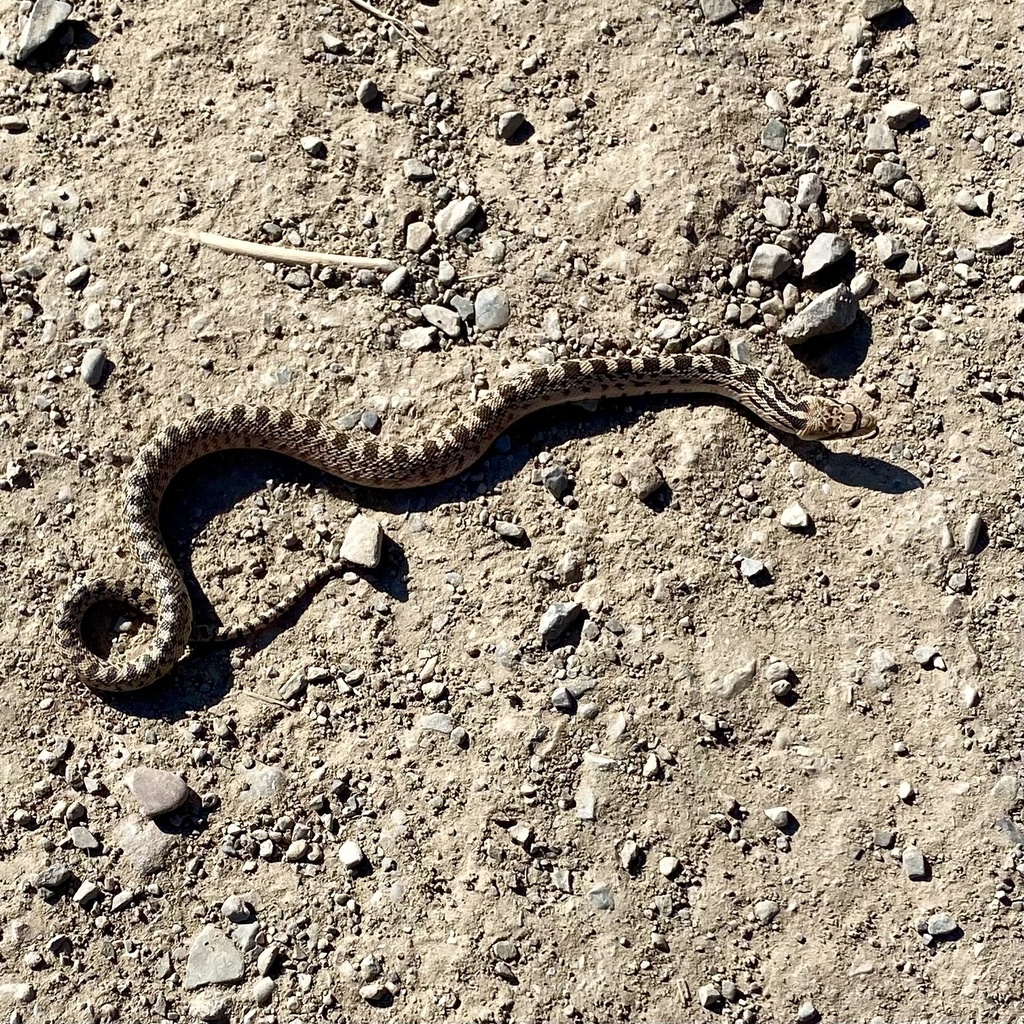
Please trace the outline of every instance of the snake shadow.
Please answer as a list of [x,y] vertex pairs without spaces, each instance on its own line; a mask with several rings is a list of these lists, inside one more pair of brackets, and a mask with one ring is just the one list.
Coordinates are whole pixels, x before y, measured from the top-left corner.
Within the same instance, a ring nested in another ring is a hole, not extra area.
[[[365,509],[398,516],[431,511],[442,506],[466,501],[482,488],[489,492],[524,471],[539,451],[570,442],[623,431],[645,415],[681,406],[721,405],[737,410],[761,430],[764,424],[738,406],[715,397],[662,395],[603,400],[593,412],[568,404],[523,418],[507,432],[510,443],[507,451],[490,450],[475,465],[454,479],[426,487],[389,491],[354,486],[289,457],[266,451],[234,450],[207,455],[186,467],[172,482],[161,508],[161,524],[166,542],[189,587],[197,623],[217,623],[217,615],[193,568],[194,537],[222,514],[266,490],[268,480],[287,481],[294,487],[309,487]],[[141,718],[177,719],[220,702],[234,687],[232,651],[243,648],[252,654],[270,646],[297,623],[326,584],[305,594],[287,613],[246,639],[233,644],[199,644],[166,676],[147,689],[126,694],[99,694],[113,708]],[[889,494],[902,494],[924,485],[915,475],[883,458],[831,450],[822,444],[779,433],[776,438],[797,458],[818,468],[831,479],[854,488]],[[374,588],[400,604],[408,600],[409,563],[400,543],[387,536],[379,568],[372,572],[339,565],[337,573],[355,572]],[[294,567],[294,584],[321,568],[321,560]],[[665,488],[646,504],[658,514],[670,505]]]

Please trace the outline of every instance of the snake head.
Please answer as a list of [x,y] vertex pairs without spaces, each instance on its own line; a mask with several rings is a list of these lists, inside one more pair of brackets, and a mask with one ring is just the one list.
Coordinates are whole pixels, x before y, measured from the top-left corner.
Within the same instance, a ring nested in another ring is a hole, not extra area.
[[862,410],[856,405],[818,396],[811,396],[803,400],[807,409],[805,427],[799,431],[797,436],[805,440],[815,440],[819,441],[852,437],[867,437],[876,435],[878,431],[877,423],[873,415]]

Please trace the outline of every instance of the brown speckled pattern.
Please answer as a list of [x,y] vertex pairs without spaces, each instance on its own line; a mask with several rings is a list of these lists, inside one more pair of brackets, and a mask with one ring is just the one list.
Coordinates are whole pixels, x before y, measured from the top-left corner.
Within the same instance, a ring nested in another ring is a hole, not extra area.
[[[680,355],[661,357],[594,359],[539,366],[489,391],[460,421],[439,431],[436,437],[395,445],[360,434],[340,432],[327,423],[289,411],[242,405],[199,413],[192,419],[171,425],[142,448],[125,481],[124,525],[136,549],[142,581],[139,585],[97,579],[74,586],[62,602],[56,618],[57,639],[73,674],[93,690],[128,691],[143,688],[165,675],[184,654],[190,640],[234,640],[270,623],[335,571],[329,566],[251,623],[207,636],[194,633],[192,605],[184,580],[163,542],[158,523],[159,504],[171,479],[185,466],[201,456],[225,449],[250,448],[272,450],[301,460],[354,484],[392,490],[427,485],[452,478],[479,460],[497,437],[519,419],[547,406],[599,398],[669,393],[711,393],[737,402],[773,429],[815,441],[874,433],[875,419],[854,406],[818,396],[793,401],[759,371],[722,356]],[[125,664],[102,660],[85,647],[81,635],[82,618],[89,607],[104,599],[138,608],[153,602],[156,616],[154,635],[145,652]]]

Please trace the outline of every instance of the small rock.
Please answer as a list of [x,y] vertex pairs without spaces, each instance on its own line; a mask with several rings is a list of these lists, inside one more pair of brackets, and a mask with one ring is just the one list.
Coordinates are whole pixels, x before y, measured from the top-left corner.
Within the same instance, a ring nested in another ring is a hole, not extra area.
[[660,858],[658,866],[659,873],[665,878],[672,879],[679,871],[681,866],[680,862],[677,858],[670,856]]
[[310,156],[319,159],[325,158],[327,154],[327,149],[323,140],[316,136],[309,135],[301,138],[300,143],[301,148]]
[[803,278],[808,278],[837,263],[845,257],[850,251],[850,244],[842,235],[826,232],[818,235],[809,246],[803,258]]
[[435,241],[435,233],[428,223],[420,221],[414,221],[407,226],[406,233],[406,247],[414,253],[421,254]]
[[419,727],[422,731],[433,732],[437,732],[443,735],[451,735],[454,729],[454,726],[450,715],[440,712],[436,712],[423,716],[419,721]]
[[[385,277],[381,284],[382,292],[387,296],[392,297],[399,294],[407,285],[410,279],[409,273],[405,267],[399,266]],[[433,232],[427,227],[430,238],[423,247],[425,249],[433,240]]]
[[867,127],[865,136],[864,147],[867,152],[875,154],[883,154],[895,153],[897,149],[895,137],[887,125],[876,121],[870,123]]
[[908,206],[916,209],[921,207],[924,202],[923,194],[917,184],[908,177],[902,177],[893,184],[892,189],[894,195]]
[[435,214],[434,223],[438,234],[443,238],[451,237],[463,228],[469,225],[480,210],[480,205],[474,196],[470,195],[460,199],[454,200]]
[[773,281],[792,266],[793,258],[788,251],[780,246],[769,243],[761,243],[755,250],[748,266],[748,275],[758,281]]
[[189,797],[190,791],[188,786],[180,776],[171,772],[146,766],[140,766],[129,773],[125,781],[144,814],[151,818],[170,813],[181,807]]
[[321,32],[321,43],[325,52],[335,55],[339,55],[345,52],[345,44],[343,39],[328,32]]
[[435,175],[434,170],[422,160],[412,158],[403,161],[403,175],[407,180],[415,182],[422,182],[434,180]]
[[787,137],[787,130],[785,124],[774,117],[766,125],[761,134],[761,144],[767,149],[780,153],[784,151]]
[[459,338],[462,332],[462,321],[456,312],[441,305],[426,303],[419,307],[425,319],[448,337],[454,339]]
[[921,112],[921,105],[905,100],[893,100],[884,105],[882,112],[888,126],[893,129],[900,130],[907,128],[919,119]]
[[56,34],[72,13],[72,6],[62,0],[35,0],[23,29],[16,60],[20,63],[25,61]]
[[92,832],[83,826],[79,825],[69,829],[69,837],[74,847],[84,852],[97,852],[102,849],[102,844]]
[[666,484],[662,473],[650,457],[641,457],[630,461],[625,467],[623,473],[633,493],[642,501],[647,501]]
[[904,8],[903,0],[864,0],[861,11],[863,17],[870,22],[901,10]]
[[276,987],[276,983],[273,978],[267,977],[260,977],[253,983],[252,990],[253,999],[258,1006],[265,1007],[272,1003]]
[[497,286],[492,286],[480,290],[475,297],[474,306],[474,312],[477,329],[483,331],[501,331],[510,321],[510,304],[507,295],[503,289]]
[[359,103],[364,107],[368,107],[375,103],[380,97],[380,92],[378,87],[374,81],[370,79],[363,79],[360,83],[356,90],[356,97]]
[[243,924],[253,920],[255,913],[253,906],[240,895],[233,895],[226,898],[221,905],[220,911],[223,917],[235,924]]
[[920,881],[927,878],[927,868],[924,856],[920,849],[914,845],[909,845],[904,850],[902,856],[902,867],[909,880]]
[[776,901],[768,899],[760,901],[754,905],[754,916],[761,924],[769,924],[777,917],[780,912],[780,906]]
[[961,106],[964,110],[969,112],[975,110],[980,104],[980,98],[976,90],[970,88],[966,88],[959,93],[959,101]]
[[187,990],[193,990],[209,984],[226,984],[240,981],[244,974],[244,964],[241,951],[226,935],[213,925],[206,925],[194,940],[189,950],[183,987]]
[[987,112],[996,115],[1002,115],[1008,113],[1011,105],[1009,92],[1005,89],[995,89],[981,93],[979,98],[982,105]]
[[97,388],[102,381],[106,365],[106,354],[104,349],[100,347],[89,348],[84,354],[80,368],[80,376],[84,383],[90,387]]
[[739,8],[735,0],[700,0],[701,10],[706,20],[711,24],[720,24],[730,20],[738,14]]
[[899,783],[898,790],[898,795],[901,802],[909,804],[914,802],[916,798],[916,791],[912,784],[904,780]]
[[1006,255],[1012,252],[1014,248],[1015,238],[1011,232],[987,232],[979,234],[976,244],[977,251],[992,255]]
[[593,887],[587,894],[588,900],[595,909],[607,911],[614,909],[614,899],[608,886],[603,885]]
[[791,824],[791,815],[787,808],[781,806],[765,809],[764,814],[778,829],[784,829]]
[[358,843],[353,840],[346,840],[341,845],[339,849],[339,859],[344,866],[351,870],[356,870],[366,863],[365,855]]
[[798,183],[798,188],[795,202],[800,209],[807,210],[810,206],[818,203],[823,193],[824,187],[820,176],[815,173],[807,173],[800,176]]
[[788,226],[792,217],[792,209],[789,203],[778,198],[769,196],[764,199],[764,214],[766,222],[774,227],[782,229]]
[[550,643],[560,638],[569,627],[578,619],[582,612],[582,604],[578,602],[554,602],[541,616],[538,629],[542,639]]
[[848,327],[855,321],[858,311],[858,303],[846,284],[841,284],[818,296],[793,317],[784,324],[779,333],[788,345],[802,344],[812,338],[841,331]]
[[553,463],[546,466],[541,473],[541,482],[557,501],[570,491],[571,482],[565,467],[557,463]]
[[785,528],[797,532],[805,531],[811,526],[810,516],[798,501],[793,501],[780,513],[779,522]]
[[761,560],[750,557],[743,557],[738,564],[740,574],[747,580],[753,581],[767,572],[767,567]]
[[575,697],[567,687],[562,686],[555,689],[551,695],[551,703],[553,708],[563,714],[574,714],[578,703]]
[[938,912],[930,917],[927,922],[927,934],[937,938],[945,938],[959,931],[959,927],[954,917],[946,912]]
[[360,997],[365,1001],[371,1004],[380,1004],[388,1002],[392,996],[386,984],[380,981],[374,981],[361,986],[359,990]]
[[798,1024],[816,1024],[820,1019],[820,1015],[818,1011],[811,1002],[805,1001],[798,1006],[797,1013],[797,1018]]
[[93,80],[89,71],[80,69],[66,69],[57,73],[55,78],[64,90],[75,94],[79,94],[89,91],[93,85]]
[[721,991],[716,985],[710,984],[699,986],[697,993],[698,1001],[703,1008],[712,1011],[719,1011],[725,1005],[725,1001]]
[[347,563],[370,569],[376,568],[380,564],[384,532],[379,522],[372,517],[358,513],[350,523],[340,550],[340,558]]
[[965,554],[971,554],[975,553],[981,535],[981,531],[984,524],[982,517],[976,513],[972,513],[968,518],[965,524],[962,541],[962,549]]
[[434,327],[415,327],[403,331],[399,337],[399,347],[405,350],[417,352],[429,349],[435,345],[437,340],[437,333]]
[[522,112],[516,110],[506,112],[500,115],[497,123],[496,134],[499,139],[506,141],[511,140],[522,127],[525,123],[526,119]]

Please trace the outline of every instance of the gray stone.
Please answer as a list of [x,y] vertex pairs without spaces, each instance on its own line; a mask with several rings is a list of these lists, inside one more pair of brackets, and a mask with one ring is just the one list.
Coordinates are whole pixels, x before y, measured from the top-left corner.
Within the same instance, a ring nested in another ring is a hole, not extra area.
[[321,32],[321,41],[324,51],[337,56],[345,52],[345,43],[343,39],[328,32]]
[[505,141],[510,141],[525,123],[525,117],[519,110],[502,113],[498,119],[496,132],[497,137]]
[[261,977],[254,982],[252,989],[252,994],[254,1002],[259,1006],[264,1007],[268,1006],[273,1000],[276,988],[276,983],[273,978],[267,977]]
[[420,221],[414,221],[407,226],[406,233],[406,247],[414,253],[421,254],[435,241],[435,233],[428,223]]
[[777,917],[780,912],[780,905],[774,900],[767,899],[760,901],[754,905],[754,916],[761,924],[769,924]]
[[327,149],[323,140],[316,136],[309,135],[300,138],[300,145],[305,152],[310,156],[319,159],[325,158],[327,154]]
[[24,62],[40,47],[53,37],[72,13],[72,6],[62,0],[35,0],[22,32],[17,57],[17,62]]
[[976,550],[984,522],[981,516],[977,513],[971,513],[966,521],[962,538],[962,549],[965,554],[973,554]]
[[895,137],[887,125],[880,122],[872,122],[867,128],[864,147],[869,153],[884,154],[896,152],[897,147]]
[[299,268],[295,268],[288,271],[282,279],[284,284],[294,289],[298,290],[307,289],[312,287],[312,279],[306,270]]
[[883,160],[874,166],[872,173],[873,177],[880,187],[887,190],[892,190],[896,183],[906,178],[906,171],[903,166],[893,161]]
[[115,840],[111,842],[112,846],[121,848],[127,861],[135,871],[144,876],[156,875],[166,867],[168,857],[178,844],[179,840],[174,834],[163,831],[152,822],[133,818],[123,822],[118,828]]
[[374,81],[370,79],[363,79],[360,83],[356,90],[356,97],[359,103],[365,107],[368,107],[377,101],[380,97],[380,92],[378,87]]
[[701,0],[701,9],[706,20],[712,24],[724,23],[735,17],[739,9],[735,0]]
[[810,525],[810,516],[798,501],[793,501],[784,509],[779,518],[780,526],[795,532],[807,531]]
[[851,292],[858,300],[864,298],[872,292],[875,287],[877,282],[871,273],[867,271],[861,271],[853,277],[850,283]]
[[106,355],[104,349],[100,347],[94,347],[87,350],[83,356],[80,368],[80,376],[84,383],[90,387],[97,388],[102,381],[106,365]]
[[787,130],[785,124],[778,119],[772,118],[765,126],[761,134],[761,143],[765,148],[777,152],[782,152],[785,148],[787,136]]
[[784,829],[791,824],[791,815],[787,808],[780,806],[765,809],[764,814],[778,829]]
[[357,514],[350,523],[340,550],[340,558],[347,563],[369,569],[374,569],[380,564],[384,532],[379,522],[372,517],[364,514]]
[[766,197],[764,201],[764,215],[767,223],[780,229],[788,226],[792,216],[792,209],[789,203],[776,197]]
[[976,244],[977,251],[992,255],[1007,255],[1014,250],[1015,238],[1012,233],[1003,231],[987,232],[979,234]]
[[253,920],[255,912],[253,906],[240,895],[233,895],[226,898],[223,902],[220,909],[222,916],[233,923],[242,924]]
[[66,69],[57,73],[55,77],[58,82],[65,91],[77,94],[85,93],[92,88],[93,80],[89,72],[82,69]]
[[[405,267],[399,266],[385,277],[381,284],[382,292],[387,296],[392,297],[400,293],[406,286],[410,279],[410,275]],[[431,237],[427,244],[428,246],[432,240],[432,232],[430,232]]]
[[575,602],[556,602],[550,605],[541,617],[539,624],[539,633],[542,639],[548,642],[556,641],[582,613],[582,603]]
[[886,103],[883,107],[882,112],[887,124],[891,128],[898,130],[906,129],[919,119],[921,112],[920,105],[909,101],[896,99]]
[[56,863],[46,867],[33,878],[33,884],[38,888],[44,888],[54,892],[67,884],[73,877],[73,871],[69,866],[63,863]]
[[766,566],[761,560],[750,557],[745,557],[740,560],[738,565],[740,573],[745,579],[753,580],[760,576],[766,572]]
[[545,467],[541,474],[541,480],[543,484],[556,500],[560,500],[570,489],[571,482],[565,467],[557,463],[552,463]]
[[419,722],[419,728],[424,731],[438,732],[444,735],[450,735],[454,727],[450,715],[438,712],[426,715],[421,718]]
[[895,182],[892,188],[894,195],[910,207],[917,209],[923,206],[924,198],[920,188],[914,181],[907,177],[903,177]]
[[137,801],[143,813],[152,818],[172,812],[182,806],[188,798],[190,791],[188,786],[181,777],[171,772],[144,766],[140,766],[129,773],[125,780],[128,787]]
[[876,252],[882,264],[888,267],[895,267],[902,263],[910,255],[903,241],[898,236],[887,234],[878,234],[875,239]]
[[358,843],[353,840],[346,840],[341,845],[339,849],[339,859],[344,866],[350,870],[354,870],[359,868],[366,863],[366,858],[362,849]]
[[399,338],[399,347],[408,351],[424,351],[435,345],[437,336],[434,327],[415,327],[402,332]]
[[807,210],[812,204],[818,204],[825,188],[820,177],[817,173],[812,172],[801,175],[798,181],[798,188],[795,202],[800,209]]
[[604,885],[599,885],[591,889],[587,894],[588,900],[595,909],[607,911],[614,909],[614,899],[608,886]]
[[819,295],[802,310],[784,324],[779,334],[788,345],[801,344],[815,337],[838,332],[848,327],[855,321],[858,311],[858,303],[846,284],[841,284]]
[[1009,92],[1005,89],[995,89],[981,93],[979,98],[982,105],[988,113],[998,115],[1002,115],[1009,112],[1011,104]]
[[431,181],[435,176],[434,170],[422,160],[412,158],[403,161],[403,174],[406,179],[410,181],[419,182]]
[[761,243],[755,250],[748,266],[748,275],[758,281],[773,281],[788,269],[792,264],[792,255],[785,249],[780,246],[769,243]]
[[478,330],[487,331],[501,331],[510,321],[510,304],[507,295],[503,289],[497,286],[480,289],[475,298],[474,309],[476,326]]
[[960,929],[954,917],[946,912],[939,912],[932,915],[927,922],[927,933],[932,936],[938,938],[943,938],[954,934]]
[[443,238],[449,238],[470,224],[480,210],[480,206],[475,196],[469,195],[451,202],[435,214],[434,222],[438,235]]
[[699,987],[697,991],[697,998],[702,1008],[713,1012],[720,1011],[725,1004],[724,996],[718,987],[713,984],[707,984]]
[[872,21],[903,9],[904,5],[903,0],[864,0],[861,13],[866,20]]
[[84,287],[90,276],[90,268],[86,265],[77,266],[65,276],[64,281],[65,286],[72,290],[78,290]]
[[927,876],[927,868],[924,856],[921,850],[914,845],[908,845],[904,850],[901,858],[903,871],[909,879],[915,881],[925,880]]
[[92,832],[83,826],[79,825],[69,829],[69,837],[75,848],[87,852],[97,852],[102,849],[102,844]]
[[665,482],[663,475],[651,458],[644,456],[630,461],[624,469],[623,473],[633,493],[642,501],[648,500],[664,486]]
[[462,321],[456,312],[443,306],[432,304],[423,304],[420,308],[425,319],[448,337],[454,339],[459,338],[462,332]]
[[850,252],[850,245],[844,236],[834,233],[825,232],[818,235],[809,246],[803,258],[803,278],[808,278],[843,259]]
[[213,925],[206,925],[194,940],[189,951],[183,987],[187,990],[192,990],[211,984],[228,984],[240,981],[244,974],[244,964],[241,951],[222,931]]
[[577,699],[567,687],[562,686],[556,688],[551,695],[551,703],[553,708],[563,714],[572,714],[577,708]]

